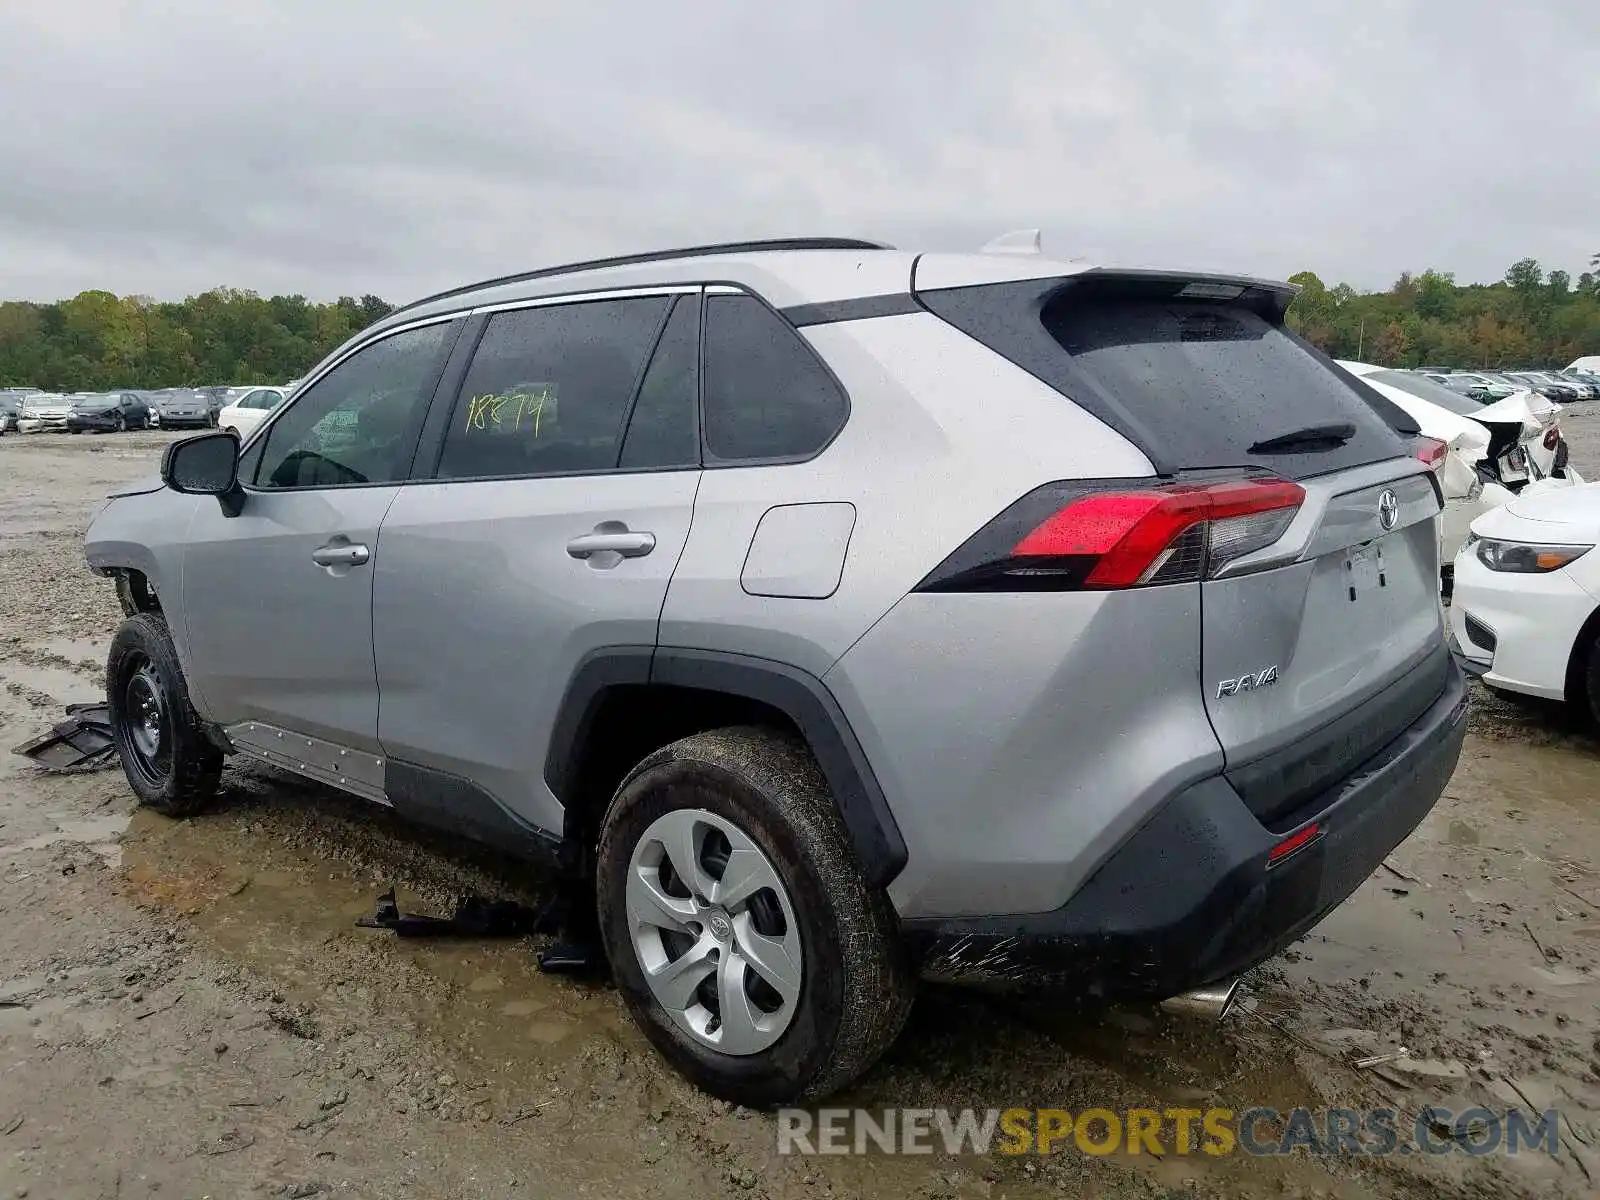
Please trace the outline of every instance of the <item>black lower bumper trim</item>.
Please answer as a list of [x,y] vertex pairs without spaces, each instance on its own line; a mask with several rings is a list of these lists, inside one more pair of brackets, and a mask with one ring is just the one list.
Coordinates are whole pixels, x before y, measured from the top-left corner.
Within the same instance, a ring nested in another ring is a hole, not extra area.
[[1295,940],[1353,892],[1430,811],[1456,766],[1466,729],[1467,690],[1461,670],[1451,667],[1439,699],[1377,754],[1322,795],[1299,826],[1315,821],[1324,832],[1311,844],[1269,869],[1268,853],[1281,838],[1264,828],[1224,777],[1208,778],[1173,797],[1113,855],[1062,908],[1043,914],[904,922],[904,931],[927,979],[991,986],[1059,987],[1103,997],[1168,997],[1236,975],[1259,964]]

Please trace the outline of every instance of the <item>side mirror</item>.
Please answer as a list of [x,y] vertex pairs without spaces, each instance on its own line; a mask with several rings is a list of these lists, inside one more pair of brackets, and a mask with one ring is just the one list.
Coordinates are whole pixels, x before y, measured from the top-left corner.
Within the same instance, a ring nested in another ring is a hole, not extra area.
[[217,496],[225,517],[237,516],[243,506],[244,494],[237,477],[239,442],[237,435],[232,430],[208,433],[170,444],[164,451],[160,476],[166,486],[180,493]]

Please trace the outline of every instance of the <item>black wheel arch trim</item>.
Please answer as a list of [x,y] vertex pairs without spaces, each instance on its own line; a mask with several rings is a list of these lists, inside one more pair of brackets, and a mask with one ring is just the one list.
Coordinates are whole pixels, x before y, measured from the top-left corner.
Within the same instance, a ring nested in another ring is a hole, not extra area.
[[804,738],[829,784],[868,885],[883,888],[898,875],[907,862],[906,846],[875,774],[841,707],[821,679],[792,665],[745,654],[666,647],[617,646],[593,650],[580,661],[570,680],[553,730],[546,761],[545,780],[564,807],[577,795],[585,742],[608,691],[614,687],[649,683],[683,687],[740,697],[766,704],[790,717]]

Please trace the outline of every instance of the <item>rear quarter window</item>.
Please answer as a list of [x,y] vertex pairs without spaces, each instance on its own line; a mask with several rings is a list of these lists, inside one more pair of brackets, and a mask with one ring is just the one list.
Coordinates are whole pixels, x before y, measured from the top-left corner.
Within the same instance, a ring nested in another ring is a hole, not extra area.
[[752,296],[712,294],[706,298],[703,361],[704,436],[707,465],[794,461],[814,456],[832,440],[848,417],[848,403],[840,386],[794,327]]

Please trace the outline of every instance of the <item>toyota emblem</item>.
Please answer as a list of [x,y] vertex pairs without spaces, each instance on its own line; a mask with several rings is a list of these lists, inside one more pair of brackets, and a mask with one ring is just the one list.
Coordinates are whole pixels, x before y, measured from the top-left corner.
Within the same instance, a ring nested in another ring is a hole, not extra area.
[[1385,531],[1393,530],[1397,525],[1399,517],[1399,503],[1395,492],[1391,489],[1385,489],[1380,495],[1378,501],[1378,517],[1381,528]]

